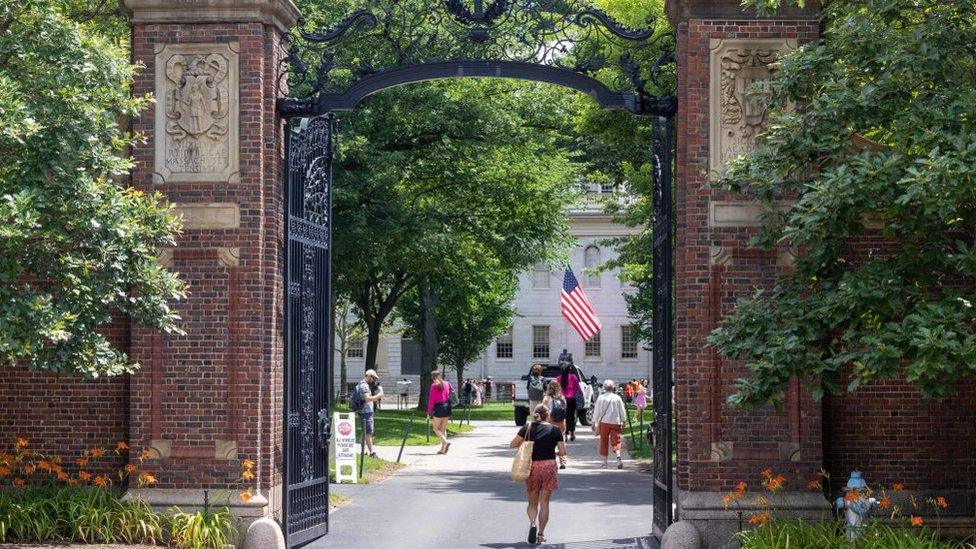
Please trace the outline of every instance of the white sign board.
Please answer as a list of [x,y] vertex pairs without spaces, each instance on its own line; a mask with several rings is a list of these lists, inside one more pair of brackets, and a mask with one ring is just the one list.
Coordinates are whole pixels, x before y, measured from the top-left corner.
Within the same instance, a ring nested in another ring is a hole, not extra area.
[[345,414],[336,412],[333,420],[334,430],[335,456],[336,468],[336,482],[341,483],[346,479],[353,483],[357,483],[356,458],[357,454],[355,413],[349,413]]

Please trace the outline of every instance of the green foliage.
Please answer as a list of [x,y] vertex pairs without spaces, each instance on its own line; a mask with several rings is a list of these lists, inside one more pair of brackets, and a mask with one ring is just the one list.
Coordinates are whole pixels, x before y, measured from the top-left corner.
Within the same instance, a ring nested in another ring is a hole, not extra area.
[[846,540],[843,524],[838,521],[807,522],[798,520],[783,520],[765,523],[755,529],[741,532],[736,536],[741,544],[742,549],[969,549],[974,546],[951,540],[942,540],[930,529],[909,528],[892,526],[879,522],[870,522],[861,535],[854,541]]
[[179,549],[222,549],[228,545],[234,543],[238,535],[233,516],[228,508],[224,507],[214,509],[209,507],[193,513],[186,513],[175,506],[173,514],[169,519],[169,527],[171,543]]
[[558,146],[559,134],[568,121],[563,95],[547,86],[480,80],[429,83],[388,90],[371,97],[341,122],[336,162],[333,205],[336,230],[333,239],[336,291],[356,304],[369,336],[366,352],[366,367],[372,367],[379,330],[400,298],[424,278],[455,269],[476,278],[479,270],[518,270],[563,251],[567,244],[565,208],[574,198],[574,166],[567,151]]
[[177,319],[168,302],[183,295],[183,284],[173,275],[158,265],[155,258],[160,247],[173,245],[179,226],[169,207],[162,204],[161,195],[147,195],[119,184],[132,166],[124,151],[135,140],[119,128],[148,104],[148,98],[131,98],[129,88],[133,72],[127,52],[107,37],[113,25],[78,24],[65,14],[84,2],[63,4],[54,0],[19,2],[0,0],[0,129],[0,360],[4,365],[25,364],[32,369],[78,373],[88,376],[113,375],[133,370],[135,366],[98,331],[116,313],[127,314],[145,326],[175,332]]
[[[829,3],[824,14],[825,41],[803,47],[782,61],[777,79],[769,88],[770,120],[760,149],[732,163],[721,183],[730,190],[754,196],[766,205],[765,223],[754,243],[765,249],[784,244],[802,252],[794,271],[773,289],[740,301],[734,313],[708,340],[727,358],[745,360],[751,375],[738,381],[731,403],[747,406],[781,402],[792,376],[809,382],[816,396],[841,391],[841,379],[848,378],[849,391],[875,379],[905,378],[926,397],[951,395],[958,381],[976,374],[976,314],[972,306],[976,281],[976,84],[976,17],[972,1],[861,0]],[[850,253],[850,241],[864,232],[866,220],[881,221],[886,242],[867,256]],[[785,199],[794,201],[784,212],[776,208]]]
[[34,543],[56,541],[92,544],[99,543],[154,544],[162,541],[162,517],[141,501],[122,501],[117,492],[103,488],[76,487],[32,486],[21,489],[0,493],[0,542]]

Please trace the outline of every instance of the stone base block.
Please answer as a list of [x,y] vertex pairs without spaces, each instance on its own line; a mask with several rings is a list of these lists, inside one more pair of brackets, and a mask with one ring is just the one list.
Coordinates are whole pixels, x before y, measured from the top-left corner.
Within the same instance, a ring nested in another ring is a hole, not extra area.
[[286,549],[283,533],[279,524],[270,518],[265,517],[256,520],[248,527],[245,538],[243,549]]
[[[830,519],[832,515],[830,503],[819,493],[803,492],[786,492],[775,494],[748,493],[742,498],[727,508],[722,500],[725,492],[701,492],[679,491],[677,501],[677,518],[694,526],[700,535],[702,549],[736,549],[738,545],[734,538],[735,533],[748,527],[748,519],[752,514],[770,510],[779,518],[793,517],[809,520]],[[765,506],[759,504],[756,500],[761,494],[769,503]]]
[[[165,512],[177,507],[184,512],[195,512],[202,509],[205,503],[204,489],[176,489],[134,488],[127,491],[123,499],[130,500],[142,500],[156,511]],[[233,515],[240,519],[238,527],[242,535],[255,520],[269,516],[271,512],[268,500],[264,495],[254,494],[248,502],[241,501],[238,491],[223,489],[211,489],[208,495],[210,506],[214,508],[228,507]]]

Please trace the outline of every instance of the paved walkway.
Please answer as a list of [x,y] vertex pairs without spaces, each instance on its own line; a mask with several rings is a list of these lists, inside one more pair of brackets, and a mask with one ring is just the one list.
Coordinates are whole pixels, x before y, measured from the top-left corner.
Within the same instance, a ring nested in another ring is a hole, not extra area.
[[[410,465],[380,484],[332,486],[333,490],[349,496],[350,502],[330,516],[330,535],[308,546],[315,549],[328,547],[409,549],[442,547],[503,549],[530,546],[525,542],[528,527],[524,488],[510,481],[509,472],[514,451],[506,447],[517,429],[509,422],[477,422],[478,427],[473,433],[453,439],[449,455],[435,455],[437,447],[408,447],[403,460]],[[633,462],[627,462],[624,470],[599,468],[596,440],[587,428],[581,428],[577,441],[569,443],[570,465],[560,473],[560,486],[553,496],[550,522],[547,528],[548,547],[583,548],[649,548],[655,546],[646,538],[651,526],[651,475],[637,471]],[[377,448],[383,457],[395,459],[397,448]]]

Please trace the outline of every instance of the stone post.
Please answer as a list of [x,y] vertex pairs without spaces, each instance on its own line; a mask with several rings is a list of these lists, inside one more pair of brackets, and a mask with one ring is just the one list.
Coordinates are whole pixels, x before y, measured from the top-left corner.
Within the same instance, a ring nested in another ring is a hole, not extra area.
[[772,499],[772,504],[810,517],[828,513],[824,495],[806,488],[822,467],[821,409],[798,384],[792,385],[782,413],[769,408],[747,413],[724,404],[734,379],[742,375],[741,365],[724,361],[704,345],[708,335],[731,310],[736,298],[750,294],[756,286],[772,284],[778,270],[791,268],[792,256],[787,249],[767,254],[746,244],[758,225],[759,204],[709,187],[708,181],[723,170],[729,160],[753,147],[764,120],[762,105],[748,94],[752,83],[772,77],[771,63],[783,52],[818,38],[817,8],[786,9],[767,19],[741,9],[738,0],[668,0],[665,7],[677,33],[679,111],[677,119],[676,373],[675,395],[678,435],[676,475],[678,518],[696,525],[706,548],[724,547],[739,526],[738,508],[726,509],[721,498],[739,482],[746,481],[752,494],[741,500],[743,523],[755,510],[755,491],[761,491],[761,470],[768,468],[788,479],[783,496]]
[[[280,509],[281,472],[282,359],[283,123],[275,114],[283,35],[296,21],[299,12],[290,0],[124,0],[131,14],[133,59],[144,66],[135,80],[133,94],[153,94],[156,103],[133,122],[133,131],[146,137],[145,145],[134,149],[133,185],[141,190],[162,192],[184,218],[184,231],[175,248],[163,251],[159,262],[180,273],[189,284],[189,297],[177,306],[186,335],[165,335],[133,326],[132,355],[143,367],[132,377],[130,393],[130,442],[134,463],[153,472],[160,482],[155,488],[137,489],[133,480],[132,494],[158,506],[202,504],[206,488],[211,504],[231,504],[239,515],[258,516],[274,514]],[[254,460],[256,479],[238,485],[242,459]],[[250,487],[255,495],[247,504],[240,501],[238,490]],[[134,459],[146,448],[154,457],[144,465]]]

